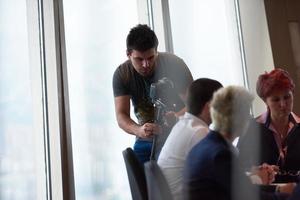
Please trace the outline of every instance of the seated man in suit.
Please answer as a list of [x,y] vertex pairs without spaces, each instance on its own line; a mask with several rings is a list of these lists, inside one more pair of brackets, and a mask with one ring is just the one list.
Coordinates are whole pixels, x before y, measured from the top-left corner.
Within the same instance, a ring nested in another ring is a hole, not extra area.
[[178,199],[182,199],[182,179],[183,169],[187,155],[193,146],[206,136],[208,132],[208,127],[211,122],[210,111],[210,102],[214,92],[223,86],[218,81],[206,78],[200,78],[193,82],[188,89],[187,98],[187,111],[179,120],[172,129],[163,147],[158,160],[158,164],[162,170],[170,187],[174,200]]
[[232,143],[235,138],[240,135],[248,124],[250,107],[253,99],[253,96],[243,88],[238,86],[227,86],[229,87],[219,89],[214,95],[211,104],[211,113],[212,123],[210,127],[210,131],[206,137],[193,147],[188,156],[184,171],[184,191],[186,199],[199,199],[222,200],[256,200],[261,199],[266,200],[285,199],[287,195],[275,192],[270,193],[264,192],[250,182],[250,180],[240,168],[237,161],[237,153]]

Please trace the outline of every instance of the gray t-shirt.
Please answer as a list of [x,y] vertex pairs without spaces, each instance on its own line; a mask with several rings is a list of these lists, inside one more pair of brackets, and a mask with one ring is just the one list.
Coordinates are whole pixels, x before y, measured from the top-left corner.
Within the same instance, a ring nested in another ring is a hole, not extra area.
[[[186,65],[182,59],[172,54],[166,53],[159,53],[156,63],[155,71],[153,75],[149,77],[144,77],[137,73],[132,65],[130,60],[128,60],[119,66],[115,71],[113,77],[113,91],[115,97],[119,96],[130,95],[133,105],[135,114],[138,120],[141,125],[147,122],[154,122],[154,109],[152,101],[150,97],[150,88],[151,84],[156,82],[164,77],[166,77],[174,83],[174,93],[179,94],[183,94],[193,80],[191,73]],[[178,98],[173,97],[172,95],[172,99],[169,99],[172,103],[176,104],[176,108],[174,108],[174,111],[178,111],[184,107],[184,103]],[[170,92],[169,90],[164,92]]]
[[[164,94],[171,94],[175,93],[177,95],[169,95],[168,101],[177,106],[172,111],[180,111],[185,105],[179,97],[178,94],[184,94],[186,90],[193,80],[191,73],[187,66],[182,59],[172,54],[166,53],[159,53],[156,62],[155,70],[153,75],[149,77],[144,77],[137,73],[132,65],[130,60],[128,60],[119,66],[116,70],[113,77],[113,89],[115,97],[119,96],[130,95],[132,103],[134,108],[134,112],[139,124],[142,125],[147,122],[154,122],[156,117],[157,109],[154,108],[150,94],[150,87],[152,83],[155,83],[165,77],[172,81],[174,85],[174,89],[161,92]],[[162,126],[162,134],[160,134],[156,137],[155,150],[155,159],[159,154],[161,149],[172,127]],[[152,138],[141,139],[143,138],[137,138],[137,140],[152,141]],[[162,124],[161,120],[159,123]]]

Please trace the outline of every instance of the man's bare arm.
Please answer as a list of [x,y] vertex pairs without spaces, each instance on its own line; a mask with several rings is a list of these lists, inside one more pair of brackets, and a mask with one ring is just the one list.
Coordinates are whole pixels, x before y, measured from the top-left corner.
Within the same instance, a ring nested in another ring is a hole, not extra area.
[[119,97],[115,97],[114,102],[115,100],[115,108],[116,116],[119,127],[129,134],[132,134],[142,138],[147,138],[159,131],[159,127],[156,124],[152,123],[146,123],[142,126],[136,123],[130,116],[130,96],[117,96]]

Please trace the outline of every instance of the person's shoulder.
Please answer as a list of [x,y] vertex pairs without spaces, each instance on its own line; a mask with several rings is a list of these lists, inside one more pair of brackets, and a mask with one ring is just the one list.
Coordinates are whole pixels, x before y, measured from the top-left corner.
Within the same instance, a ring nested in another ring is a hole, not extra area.
[[134,73],[133,67],[130,61],[131,60],[127,60],[121,64],[115,69],[114,74],[114,79],[118,79],[118,78],[120,79],[129,80],[130,78]]
[[176,55],[172,53],[166,52],[158,52],[158,56],[159,54],[158,58],[166,60],[178,60],[182,61],[183,59]]
[[209,132],[209,125],[201,119],[194,115],[188,112],[185,112],[188,114],[186,114],[191,120],[192,125],[193,129],[197,132],[201,132],[203,131],[207,133]]
[[207,151],[204,149],[210,148],[210,147],[213,142],[209,136],[210,134],[210,132],[208,132],[206,136],[196,144],[193,147],[190,152],[191,153],[198,154],[198,151],[203,151],[201,150]]
[[300,119],[299,115],[295,114],[297,113],[291,112],[291,116],[292,116],[294,121],[296,122],[294,123],[300,124]]
[[[261,134],[262,131],[266,129],[268,129],[265,124],[266,124],[266,120],[267,120],[264,112],[263,114],[261,114],[256,117],[251,118],[249,121],[248,128],[247,126],[246,133],[245,132],[246,136],[248,134],[254,135],[259,134]],[[258,130],[260,131],[257,131]]]
[[122,63],[116,68],[115,72],[119,72],[131,70],[132,66],[131,61],[129,60],[127,60]]
[[164,146],[168,146],[168,148],[178,149],[177,148],[177,146],[181,146],[189,141],[190,138],[192,133],[189,126],[187,125],[185,121],[181,119],[173,126],[167,138]]
[[207,159],[211,160],[212,159],[222,152],[229,151],[229,148],[217,139],[215,137],[212,132],[209,132],[208,135],[201,140],[194,146],[191,149],[188,155],[188,158],[190,162],[200,161],[200,159],[202,163],[205,159],[207,162]]
[[193,129],[190,134],[188,146],[189,146],[189,150],[196,145],[202,140],[206,137],[209,131],[207,127],[203,126],[198,126],[198,127]]
[[172,72],[173,72],[174,76],[180,76],[180,78],[182,74],[191,74],[189,71],[187,66],[183,59],[174,54],[166,52],[159,52],[158,57],[157,65],[160,66],[161,70],[163,70],[169,73]]
[[208,135],[209,129],[207,125],[203,123],[202,125],[202,123],[198,123],[197,125],[193,127],[193,132],[192,139],[195,140],[199,140],[199,141]]

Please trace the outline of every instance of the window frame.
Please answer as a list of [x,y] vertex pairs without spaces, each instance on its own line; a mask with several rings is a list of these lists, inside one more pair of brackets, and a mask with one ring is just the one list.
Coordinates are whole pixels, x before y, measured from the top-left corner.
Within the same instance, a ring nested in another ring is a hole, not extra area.
[[[73,170],[72,148],[70,122],[68,91],[66,59],[64,33],[63,5],[61,0],[27,0],[27,12],[29,36],[29,49],[32,80],[32,88],[36,106],[34,112],[35,126],[35,130],[44,130],[44,147],[45,171],[38,174],[45,174],[46,181],[37,187],[40,191],[37,195],[39,200],[46,192],[47,199],[64,200],[71,200],[75,199],[75,194]],[[39,115],[37,113],[44,113]]]
[[[38,191],[37,198],[39,199],[47,193],[47,199],[63,200],[71,200],[75,199],[72,145],[70,121],[67,67],[65,41],[63,10],[63,4],[62,0],[27,0],[27,10],[29,38],[29,53],[32,79],[32,84],[35,108],[34,113],[35,130],[44,130],[44,140],[45,150],[44,155],[38,154],[37,158],[45,159],[45,171],[38,171],[39,175],[45,176],[46,181],[38,185]],[[148,17],[142,11],[140,16],[140,22],[150,24],[159,37],[160,43],[160,50],[173,52],[173,45],[169,9],[169,2],[162,0],[144,0],[139,2],[139,8],[148,8]],[[242,20],[248,16],[240,14],[240,6],[242,13],[246,3],[235,0],[237,12],[239,18],[240,46],[243,61],[245,86],[248,88],[254,88],[251,79],[254,69],[252,63],[251,54],[249,54],[249,46],[247,42],[250,38],[244,38],[242,27],[246,27],[246,32],[249,26]],[[269,57],[260,63],[273,64],[270,44],[268,36],[262,35],[267,38],[266,52]],[[260,14],[265,18],[265,11],[260,9]],[[267,32],[267,26],[264,26],[264,33]],[[255,74],[265,69],[259,69]],[[266,19],[262,22],[266,25]],[[250,73],[250,77],[248,81],[248,73]]]

